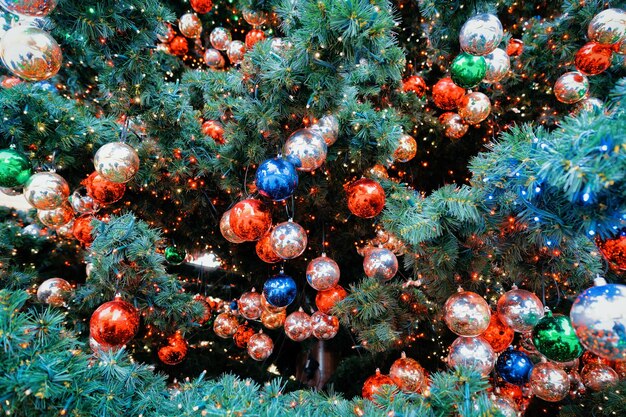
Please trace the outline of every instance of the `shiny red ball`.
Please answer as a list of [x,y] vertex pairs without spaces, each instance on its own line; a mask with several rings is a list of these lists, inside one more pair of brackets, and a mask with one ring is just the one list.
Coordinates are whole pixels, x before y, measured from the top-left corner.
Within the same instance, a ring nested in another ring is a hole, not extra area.
[[182,36],[175,36],[168,45],[168,48],[171,53],[177,56],[183,56],[187,54],[189,49],[188,42],[186,38]]
[[252,336],[256,333],[253,328],[252,328],[246,324],[243,324],[238,326],[236,331],[233,337],[235,344],[240,348],[246,348],[249,340]]
[[219,122],[214,120],[206,120],[202,125],[202,130],[203,134],[212,138],[216,143],[221,145],[225,143],[224,136],[224,129],[223,125]]
[[581,72],[588,75],[596,75],[601,73],[608,69],[611,65],[612,59],[612,49],[611,45],[605,45],[594,42],[589,42],[579,49],[575,56],[575,67]]
[[262,41],[266,39],[265,33],[262,30],[258,29],[252,29],[246,34],[245,41],[245,42],[247,49],[252,49],[256,43]]
[[626,236],[623,235],[613,239],[601,240],[597,240],[596,243],[601,253],[605,258],[613,270],[620,272],[626,271]]
[[480,336],[486,340],[496,352],[500,352],[510,346],[513,341],[515,333],[511,328],[502,322],[496,312],[492,312],[489,325],[485,331]]
[[414,75],[409,77],[403,81],[402,90],[405,92],[414,92],[418,97],[422,97],[426,93],[427,89],[427,85],[423,78],[417,75]]
[[198,13],[201,14],[205,14],[209,12],[212,8],[213,4],[212,0],[190,0],[190,4],[193,10]]
[[121,346],[129,342],[135,335],[139,328],[140,318],[138,310],[131,304],[119,298],[117,298],[103,304],[95,310],[90,319],[90,335],[97,343],[115,346]]
[[383,385],[390,385],[395,387],[393,380],[388,376],[382,374],[377,370],[376,374],[368,377],[364,383],[362,390],[362,396],[365,398],[373,401],[375,395],[381,392]]
[[465,95],[465,90],[454,83],[450,77],[440,79],[433,87],[432,92],[432,98],[435,105],[444,110],[452,110],[458,107],[460,101]]
[[344,299],[348,294],[346,290],[342,286],[338,285],[330,289],[323,291],[319,291],[316,296],[315,302],[318,310],[324,313],[328,314],[332,307],[338,302]]
[[167,365],[174,365],[178,364],[183,361],[187,354],[188,350],[188,342],[179,334],[177,333],[167,339],[167,343],[159,348],[158,352],[158,356],[161,361]]
[[263,261],[267,263],[275,263],[279,262],[283,259],[278,256],[274,251],[270,243],[270,239],[271,233],[266,233],[256,244],[256,252],[259,258]]
[[120,200],[123,196],[127,186],[123,183],[114,183],[101,176],[98,172],[94,172],[81,183],[86,186],[87,193],[90,197],[101,205],[106,205],[114,203]]
[[234,205],[230,211],[230,226],[235,235],[241,239],[249,241],[256,241],[265,235],[271,227],[272,220],[270,210],[262,201],[254,199],[245,199]]
[[87,247],[93,242],[94,238],[92,234],[92,229],[91,223],[94,218],[93,216],[86,214],[75,219],[72,231],[74,237]]
[[364,218],[372,218],[379,214],[383,209],[385,205],[385,192],[378,182],[368,178],[363,178],[350,184],[346,188],[348,209],[356,216]]
[[511,38],[508,43],[506,49],[506,53],[511,57],[516,57],[521,55],[523,51],[524,47],[524,44],[522,40],[518,39]]

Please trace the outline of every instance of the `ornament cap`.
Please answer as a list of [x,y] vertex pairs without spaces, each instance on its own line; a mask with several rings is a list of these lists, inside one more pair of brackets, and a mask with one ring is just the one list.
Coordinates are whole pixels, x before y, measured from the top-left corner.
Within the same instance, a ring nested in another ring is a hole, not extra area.
[[381,368],[376,368],[375,374],[378,375],[380,375],[381,374],[380,369]]
[[594,286],[602,286],[607,285],[607,282],[605,278],[600,276],[598,274],[594,280]]
[[518,288],[519,287],[515,284],[514,283],[511,287],[511,290],[517,290]]
[[457,289],[457,291],[458,293],[463,292],[464,292],[464,290],[460,285]]
[[403,351],[401,354],[401,358],[404,359],[406,358],[406,353]]

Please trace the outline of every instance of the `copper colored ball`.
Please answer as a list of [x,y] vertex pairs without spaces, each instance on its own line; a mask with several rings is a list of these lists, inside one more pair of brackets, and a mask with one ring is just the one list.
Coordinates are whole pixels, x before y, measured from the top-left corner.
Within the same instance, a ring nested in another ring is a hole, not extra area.
[[171,53],[177,56],[183,56],[187,54],[189,49],[188,42],[186,38],[182,36],[175,36],[168,45],[168,48]]
[[249,241],[255,241],[261,238],[270,229],[272,220],[270,210],[264,203],[259,200],[253,199],[245,199],[234,205],[230,211],[230,226],[235,235],[242,239]]
[[129,342],[135,335],[139,328],[140,318],[138,310],[131,304],[119,298],[117,298],[103,304],[95,310],[90,319],[90,336],[95,339],[98,343],[115,346],[120,346]]
[[312,332],[315,337],[320,340],[327,340],[331,339],[335,337],[339,329],[339,319],[334,316],[328,315],[319,311],[317,311],[311,315]]
[[218,315],[214,320],[213,329],[216,335],[222,338],[228,338],[233,337],[237,330],[239,323],[236,316],[231,313],[227,312],[223,312]]
[[257,361],[261,361],[266,359],[272,354],[274,345],[272,339],[267,335],[263,333],[257,333],[250,337],[247,347],[248,353],[251,358]]
[[37,299],[44,303],[55,306],[61,306],[66,303],[68,294],[73,290],[70,283],[64,279],[60,278],[50,278],[40,284],[37,290]]
[[326,291],[319,291],[316,296],[315,301],[317,307],[319,311],[328,314],[332,307],[338,302],[344,299],[348,294],[346,290],[342,286],[338,285]]
[[605,45],[594,42],[589,42],[579,49],[575,56],[575,67],[581,72],[587,75],[596,75],[601,73],[608,69],[611,65],[612,59],[612,49],[610,45]]
[[256,43],[262,41],[266,39],[265,33],[262,30],[258,29],[252,29],[246,34],[245,41],[246,46],[248,49],[252,49]]
[[230,218],[231,210],[227,210],[222,216],[220,220],[219,228],[222,235],[226,240],[232,243],[236,243],[236,244],[244,242],[245,240],[238,237],[233,231],[230,224]]
[[206,120],[202,125],[202,130],[203,134],[212,138],[216,143],[221,145],[225,143],[224,136],[224,129],[223,125],[219,121],[211,120]]
[[175,365],[183,361],[187,354],[188,350],[188,343],[181,335],[177,333],[167,339],[167,343],[159,348],[158,352],[158,356],[161,361],[167,365]]
[[304,340],[310,337],[312,332],[311,318],[308,314],[302,311],[296,311],[287,316],[284,325],[284,330],[287,337],[294,341],[299,342]]
[[383,385],[389,385],[395,387],[394,381],[388,376],[382,374],[377,370],[376,374],[368,377],[364,383],[362,390],[362,396],[367,399],[374,401],[374,395],[381,393]]
[[383,209],[385,205],[385,192],[378,182],[367,178],[362,178],[348,185],[346,189],[347,195],[347,202],[349,210],[356,216],[364,218],[372,218],[379,214]]
[[270,241],[271,233],[267,232],[262,238],[257,241],[255,249],[258,256],[261,260],[267,263],[275,263],[279,262],[283,259],[276,254],[271,246]]
[[426,92],[428,88],[423,78],[417,75],[414,75],[407,78],[403,81],[402,90],[405,92],[414,92],[418,97],[422,97]]
[[93,242],[94,238],[92,234],[92,229],[91,223],[94,219],[94,217],[90,215],[84,215],[75,219],[73,228],[72,232],[74,237],[78,240],[83,244],[87,246]]
[[251,291],[242,294],[238,301],[238,309],[241,315],[245,318],[251,320],[255,320],[260,318],[262,312],[261,299],[261,294],[255,291]]
[[606,365],[590,363],[584,366],[581,372],[582,381],[587,388],[593,391],[600,391],[605,389],[618,383],[619,377],[616,371]]
[[596,241],[596,243],[601,253],[608,262],[611,268],[616,271],[626,271],[626,236],[621,236],[616,238]]
[[417,144],[415,140],[412,136],[406,134],[402,134],[398,142],[398,145],[393,154],[394,160],[402,163],[407,162],[413,159],[417,152]]
[[439,116],[439,122],[443,125],[444,129],[444,133],[447,137],[453,141],[457,140],[464,136],[468,132],[469,126],[462,118],[459,114],[452,112],[445,112]]
[[511,38],[508,43],[506,49],[506,53],[511,57],[516,57],[521,55],[523,51],[524,47],[524,44],[522,40],[518,39]]
[[261,305],[264,311],[266,311],[274,313],[284,311],[286,310],[286,306],[284,307],[277,307],[270,304],[265,297],[265,294],[261,293]]
[[186,13],[180,17],[179,22],[179,29],[182,34],[186,37],[195,39],[200,37],[202,30],[202,24],[199,18],[196,14],[192,13]]
[[433,87],[432,92],[432,98],[435,105],[443,110],[452,110],[458,107],[460,101],[465,94],[465,90],[454,83],[450,77],[440,79]]
[[368,170],[369,177],[370,176],[376,178],[381,178],[386,179],[390,178],[386,167],[380,164],[376,164]]
[[286,310],[283,310],[275,312],[267,311],[269,310],[264,310],[261,315],[261,321],[264,326],[269,329],[277,329],[283,326],[286,318]]
[[562,400],[568,395],[570,388],[570,381],[567,373],[558,367],[554,363],[546,362],[542,362],[534,365],[530,373],[529,384],[534,395],[548,402],[557,402]]
[[415,359],[409,358],[403,353],[401,358],[397,359],[391,366],[389,373],[389,376],[400,389],[405,392],[411,392],[416,393],[420,391],[424,385],[426,378],[424,369]]
[[489,325],[485,331],[481,335],[492,347],[497,353],[504,351],[513,341],[515,333],[512,329],[502,322],[496,312],[492,312]]
[[102,205],[106,205],[114,203],[120,200],[123,196],[127,186],[123,183],[116,183],[108,180],[96,172],[94,172],[81,183],[86,187],[88,195],[97,202]]
[[54,209],[48,210],[38,210],[37,213],[39,220],[45,225],[51,227],[60,227],[65,225],[69,223],[73,220],[75,214],[70,204],[66,202],[59,207]]
[[255,333],[254,329],[246,324],[243,324],[238,326],[233,337],[235,344],[240,348],[246,348],[249,340]]

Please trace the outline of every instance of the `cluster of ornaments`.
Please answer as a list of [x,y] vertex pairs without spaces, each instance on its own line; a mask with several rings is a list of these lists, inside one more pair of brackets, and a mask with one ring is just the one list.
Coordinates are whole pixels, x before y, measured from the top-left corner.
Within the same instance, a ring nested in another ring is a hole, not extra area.
[[419,393],[423,391],[427,388],[427,377],[426,372],[420,364],[415,360],[406,356],[404,351],[400,358],[395,361],[390,368],[389,375],[383,375],[378,368],[375,374],[367,378],[363,385],[362,392],[363,397],[373,401],[375,400],[375,395],[381,393],[382,386],[388,385],[407,393]]

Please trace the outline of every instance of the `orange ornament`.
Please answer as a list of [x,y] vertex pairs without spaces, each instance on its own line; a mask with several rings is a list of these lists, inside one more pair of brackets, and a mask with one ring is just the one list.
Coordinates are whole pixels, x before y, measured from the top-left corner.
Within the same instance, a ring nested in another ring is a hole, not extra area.
[[173,54],[177,56],[183,56],[187,54],[189,49],[188,42],[186,38],[182,36],[175,36],[168,45],[169,51]]
[[328,314],[332,307],[338,302],[344,299],[348,294],[346,290],[342,286],[338,285],[330,289],[323,291],[319,291],[316,296],[315,302],[318,310],[324,313]]
[[362,396],[367,399],[374,401],[374,396],[381,393],[383,385],[390,385],[395,387],[393,380],[388,376],[381,374],[379,369],[377,369],[375,374],[367,378],[363,385],[362,392]]
[[500,352],[506,349],[513,341],[515,332],[499,319],[497,312],[492,312],[489,324],[487,328],[480,336],[484,338],[491,346],[495,352]]
[[190,4],[193,10],[198,13],[200,14],[204,14],[208,13],[211,9],[213,5],[212,0],[190,0]]
[[444,110],[452,110],[458,107],[460,101],[465,95],[465,90],[454,83],[450,77],[440,79],[433,87],[432,92],[432,98],[435,105]]
[[236,346],[242,348],[246,348],[249,340],[255,333],[254,329],[246,324],[243,324],[238,326],[234,335],[233,336]]
[[521,55],[523,51],[524,47],[524,44],[522,40],[518,39],[511,38],[508,43],[507,45],[506,52],[510,57],[516,57]]
[[94,238],[92,234],[92,228],[91,223],[94,218],[93,216],[87,214],[79,217],[75,219],[72,231],[74,237],[86,246],[90,245],[93,242]]
[[417,150],[417,144],[414,138],[407,134],[402,134],[398,141],[398,145],[394,152],[393,156],[395,161],[403,163],[409,161],[415,157]]
[[158,352],[158,356],[161,361],[167,365],[175,365],[183,361],[187,354],[188,350],[188,343],[178,332],[168,338],[166,344],[159,348]]
[[231,313],[227,312],[223,312],[218,314],[214,321],[213,326],[214,331],[216,335],[222,338],[228,338],[232,337],[236,332],[239,325],[238,318]]
[[395,361],[391,366],[389,373],[389,376],[400,389],[405,392],[410,392],[417,393],[425,387],[426,377],[425,372],[421,365],[414,359],[406,357],[405,353],[403,352],[400,358]]
[[282,260],[279,256],[275,253],[270,244],[270,239],[271,233],[267,232],[256,244],[256,252],[259,258],[263,261],[267,263],[276,263]]
[[376,216],[383,210],[385,203],[385,192],[378,182],[367,178],[363,178],[349,184],[346,188],[348,209],[356,216],[364,218],[371,218]]
[[98,172],[94,172],[81,182],[86,187],[87,193],[90,197],[101,205],[106,205],[114,203],[120,200],[123,196],[127,186],[123,183],[114,183],[101,176]]
[[277,329],[283,326],[285,322],[286,316],[286,311],[285,309],[275,312],[267,311],[269,310],[264,310],[261,315],[261,321],[264,326],[269,329]]
[[255,241],[259,239],[269,231],[272,222],[270,210],[262,201],[254,199],[245,199],[234,205],[230,211],[230,226],[235,235],[240,238],[249,241]]
[[369,177],[370,176],[376,178],[381,178],[388,179],[389,175],[386,167],[380,164],[376,164],[368,170]]
[[402,90],[405,92],[413,92],[419,97],[423,97],[427,90],[427,86],[423,78],[417,75],[414,75],[409,77],[403,81]]
[[603,241],[598,239],[596,243],[601,253],[614,271],[626,271],[626,235],[622,235],[613,239],[607,239]]
[[16,77],[6,77],[1,81],[1,86],[5,88],[11,88],[23,82],[20,78]]
[[224,130],[223,126],[219,121],[211,120],[206,120],[202,125],[202,132],[207,136],[211,137],[216,143],[221,145],[225,143],[224,136]]
[[581,72],[587,75],[596,75],[602,73],[610,67],[612,59],[612,49],[611,45],[605,45],[594,42],[589,42],[579,49],[575,56],[575,67]]
[[90,321],[90,335],[97,343],[118,347],[128,343],[135,335],[139,328],[140,316],[136,308],[131,304],[118,297],[113,300],[105,303],[96,309],[92,315]]
[[245,42],[247,49],[252,49],[255,44],[266,39],[265,33],[262,30],[258,29],[252,29],[247,33],[245,38]]

